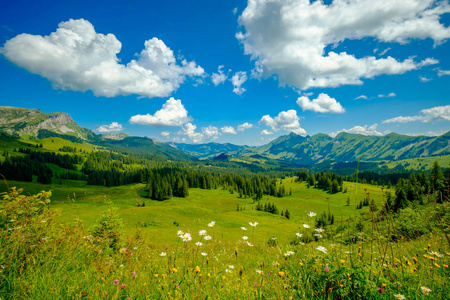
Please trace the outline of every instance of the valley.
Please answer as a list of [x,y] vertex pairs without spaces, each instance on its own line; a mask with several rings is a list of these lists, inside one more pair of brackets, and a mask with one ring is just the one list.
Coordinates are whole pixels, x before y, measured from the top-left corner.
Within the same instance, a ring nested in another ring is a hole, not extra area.
[[[222,144],[189,145],[164,143],[147,138],[126,136],[101,136],[80,127],[68,116],[54,123],[53,114],[43,115],[38,111],[17,110],[15,119],[21,122],[4,122],[0,139],[0,173],[5,176],[0,184],[1,202],[0,211],[2,231],[0,240],[5,250],[0,258],[2,268],[0,293],[10,298],[109,298],[113,299],[132,298],[194,299],[214,297],[220,299],[251,297],[258,299],[280,298],[376,298],[385,293],[415,295],[424,287],[431,289],[438,300],[444,294],[450,259],[448,237],[449,214],[448,189],[450,180],[448,147],[449,133],[436,137],[409,137],[392,134],[380,137],[340,134],[333,138],[323,135],[302,137],[292,133],[261,147],[251,147]],[[31,282],[39,282],[39,287],[30,287]],[[70,123],[74,131],[63,130]]]

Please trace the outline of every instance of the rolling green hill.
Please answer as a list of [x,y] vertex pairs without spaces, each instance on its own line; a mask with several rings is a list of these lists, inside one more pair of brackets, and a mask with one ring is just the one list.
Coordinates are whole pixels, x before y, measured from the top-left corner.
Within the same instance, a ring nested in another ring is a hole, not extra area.
[[43,113],[38,109],[28,109],[13,107],[0,107],[0,135],[15,139],[28,140],[34,140],[33,143],[48,138],[59,138],[70,141],[77,144],[87,143],[103,147],[114,151],[137,154],[150,154],[155,156],[159,160],[198,160],[193,156],[181,151],[169,144],[156,141],[148,138],[138,137],[131,137],[122,133],[115,135],[110,134],[104,136],[96,134],[90,130],[79,126],[67,113]]
[[347,163],[353,163],[360,160],[372,168],[379,168],[397,166],[411,163],[415,159],[433,158],[439,160],[440,157],[446,157],[450,155],[450,131],[438,137],[418,136],[409,136],[392,133],[380,137],[376,136],[367,136],[342,132],[333,138],[325,134],[319,134],[304,137],[293,133],[278,138],[265,145],[258,147],[239,146],[226,144],[211,143],[200,145],[177,145],[181,149],[185,150],[201,159],[223,153],[230,156],[230,160],[253,161],[256,156],[259,163],[269,160],[287,163],[288,162],[298,166],[313,167],[317,169],[328,169],[341,166]]
[[77,143],[86,142],[120,152],[139,154],[150,154],[163,159],[182,160],[212,159],[222,154],[226,155],[228,161],[233,161],[262,166],[270,164],[280,167],[288,165],[320,169],[333,169],[346,168],[345,164],[357,162],[361,160],[367,168],[389,168],[413,164],[418,165],[410,160],[431,157],[436,158],[450,156],[450,131],[440,136],[435,137],[421,136],[409,136],[392,133],[382,136],[367,136],[342,132],[333,138],[325,134],[318,134],[311,136],[301,136],[294,133],[280,137],[263,146],[258,147],[240,146],[227,143],[183,144],[163,143],[152,139],[140,137],[132,137],[122,133],[117,135],[98,135],[90,130],[78,126],[72,118],[66,113],[43,113],[37,109],[29,109],[9,107],[0,107],[0,135],[24,139],[40,139],[58,137]]
[[206,144],[195,144],[175,143],[174,145],[179,149],[196,157],[200,159],[211,159],[222,153],[226,153],[230,152],[237,151],[243,148],[245,146],[240,146],[228,143],[221,144],[219,143],[215,143],[211,142]]
[[399,160],[423,157],[446,155],[450,155],[450,132],[438,137],[416,136],[409,136],[392,133],[381,137],[375,136],[367,136],[342,132],[333,138],[323,134],[303,137],[292,133],[286,136],[281,137],[264,146],[251,149],[247,149],[237,154],[246,155],[253,152],[271,158],[276,158],[307,165],[311,165],[328,161],[337,162],[357,161],[362,158],[362,161],[388,161]]

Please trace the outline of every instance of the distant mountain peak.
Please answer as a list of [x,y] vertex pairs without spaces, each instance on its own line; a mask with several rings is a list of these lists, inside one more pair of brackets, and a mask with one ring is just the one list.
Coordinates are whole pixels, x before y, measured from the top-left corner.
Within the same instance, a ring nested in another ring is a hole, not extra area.
[[82,128],[75,123],[71,116],[66,113],[61,112],[49,113],[43,113],[38,109],[29,109],[13,107],[0,107],[0,131],[6,132],[8,134],[20,136],[22,138],[40,138],[43,132],[47,133],[52,132],[56,134],[73,136],[73,137],[81,139],[87,139],[88,135],[93,134],[90,130]]

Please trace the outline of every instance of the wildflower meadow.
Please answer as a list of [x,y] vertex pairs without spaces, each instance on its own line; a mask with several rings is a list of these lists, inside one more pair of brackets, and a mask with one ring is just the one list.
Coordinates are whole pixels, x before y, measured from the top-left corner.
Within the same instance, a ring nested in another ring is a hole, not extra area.
[[[1,224],[0,299],[428,299],[448,299],[448,286],[450,255],[447,233],[436,226],[418,238],[408,239],[396,233],[399,229],[389,212],[382,221],[375,212],[367,211],[364,226],[357,218],[351,217],[319,227],[318,212],[303,208],[304,212],[294,221],[276,219],[286,225],[284,230],[272,230],[273,222],[252,211],[231,222],[203,218],[192,215],[186,217],[196,219],[187,226],[181,224],[159,232],[157,228],[132,227],[125,222],[122,211],[111,202],[104,203],[102,215],[91,226],[76,218],[70,222],[61,220],[61,211],[51,205],[51,192],[40,192],[33,195],[26,194],[21,189],[11,188],[2,197]],[[438,207],[446,213],[442,216],[447,219],[449,207],[447,202]],[[436,214],[431,203],[429,214]],[[146,231],[153,231],[154,235],[148,235]],[[164,239],[158,239],[157,235],[164,235]]]

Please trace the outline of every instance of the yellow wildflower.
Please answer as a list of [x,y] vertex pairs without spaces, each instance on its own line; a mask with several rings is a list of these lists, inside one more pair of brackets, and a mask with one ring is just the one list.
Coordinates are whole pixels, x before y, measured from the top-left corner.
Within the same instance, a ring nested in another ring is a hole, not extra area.
[[340,261],[341,263],[345,263],[346,261],[341,259]]
[[281,271],[278,273],[278,274],[283,277],[284,275],[285,277],[285,272]]
[[200,268],[197,266],[196,265],[195,271],[196,273],[200,272]]

